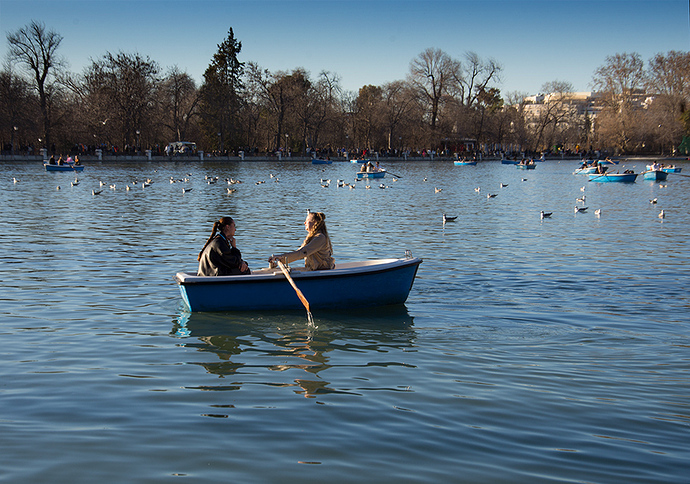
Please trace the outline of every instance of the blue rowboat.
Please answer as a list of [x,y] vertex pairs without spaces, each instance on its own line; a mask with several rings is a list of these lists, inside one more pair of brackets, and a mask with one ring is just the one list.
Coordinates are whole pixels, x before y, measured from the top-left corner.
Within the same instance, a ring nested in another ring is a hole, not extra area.
[[369,178],[384,178],[386,173],[387,172],[383,169],[377,172],[357,172],[356,176],[357,176],[358,179]]
[[469,165],[477,165],[477,162],[475,161],[454,161],[454,165],[458,166]]
[[668,167],[662,168],[662,172],[663,171],[667,173],[680,173],[682,169],[681,167],[669,166],[671,167]]
[[83,171],[85,166],[81,165],[67,164],[59,165],[52,165],[44,162],[45,171],[67,171],[71,172],[78,171]]
[[315,158],[313,159],[312,160],[312,164],[332,164],[333,162],[332,160],[320,159]]
[[643,179],[648,180],[650,180],[663,181],[667,179],[668,173],[664,171],[660,170],[650,170],[643,173]]
[[[291,277],[308,301],[311,309],[336,308],[346,310],[362,307],[372,307],[405,303],[412,287],[421,259],[417,258],[383,259],[337,264],[335,269],[318,271],[291,271]],[[219,276],[198,276],[194,273],[178,272],[175,277],[183,299],[191,311],[238,311],[303,309],[302,303],[280,269],[267,269],[256,270],[249,275]]]
[[515,160],[503,159],[501,161],[502,164],[511,165],[515,165],[519,164],[519,161]]
[[588,174],[589,181],[594,182],[634,182],[639,174],[631,173],[608,173],[606,174]]

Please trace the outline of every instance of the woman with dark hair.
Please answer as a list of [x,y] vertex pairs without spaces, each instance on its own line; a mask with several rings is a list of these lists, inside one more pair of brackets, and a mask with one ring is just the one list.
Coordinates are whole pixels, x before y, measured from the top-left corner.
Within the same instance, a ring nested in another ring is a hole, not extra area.
[[241,252],[236,247],[235,234],[236,226],[234,220],[230,217],[222,217],[214,223],[213,230],[211,235],[200,252],[198,257],[199,265],[197,273],[200,276],[220,276],[231,275],[250,274],[248,264],[242,260]]
[[284,263],[288,263],[305,258],[305,269],[309,271],[314,270],[334,269],[335,265],[332,255],[333,251],[330,239],[326,228],[325,219],[325,214],[321,212],[309,212],[304,222],[305,228],[308,234],[300,248],[295,251],[271,256],[268,261],[273,266],[276,259]]

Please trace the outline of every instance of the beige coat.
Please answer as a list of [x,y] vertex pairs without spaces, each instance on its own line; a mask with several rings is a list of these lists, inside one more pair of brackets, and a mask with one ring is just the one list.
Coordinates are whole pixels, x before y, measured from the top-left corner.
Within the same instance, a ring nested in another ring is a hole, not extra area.
[[305,259],[305,270],[318,270],[331,269],[335,268],[335,263],[332,254],[332,247],[329,238],[324,233],[319,233],[308,243],[295,251],[279,255],[279,257],[284,258],[288,263],[302,259]]

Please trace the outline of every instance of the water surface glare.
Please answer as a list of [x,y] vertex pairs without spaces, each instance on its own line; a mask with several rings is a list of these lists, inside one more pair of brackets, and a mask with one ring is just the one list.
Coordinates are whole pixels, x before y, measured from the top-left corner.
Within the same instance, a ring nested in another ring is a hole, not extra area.
[[[593,183],[573,174],[577,161],[550,160],[527,172],[495,161],[460,167],[448,162],[387,163],[396,178],[354,183],[357,166],[344,162],[326,166],[292,162],[153,162],[91,163],[81,174],[46,173],[38,162],[4,162],[0,191],[2,207],[0,321],[0,482],[63,483],[157,483],[186,477],[193,483],[441,482],[472,483],[680,483],[690,476],[690,320],[689,275],[690,179],[670,174],[667,182]],[[219,215],[236,218],[238,245],[251,268],[265,267],[269,255],[297,247],[303,238],[305,210],[325,211],[337,262],[404,255],[406,249],[424,260],[405,306],[314,313],[315,326],[309,326],[304,312],[188,313],[172,278],[176,271],[195,269],[197,254]],[[628,161],[625,168],[644,170],[644,162]],[[444,226],[442,213],[459,217]],[[574,206],[589,206],[586,213],[575,213]],[[357,187],[338,187],[337,179]],[[541,220],[541,209],[554,215]],[[243,182],[228,186],[227,177]]]

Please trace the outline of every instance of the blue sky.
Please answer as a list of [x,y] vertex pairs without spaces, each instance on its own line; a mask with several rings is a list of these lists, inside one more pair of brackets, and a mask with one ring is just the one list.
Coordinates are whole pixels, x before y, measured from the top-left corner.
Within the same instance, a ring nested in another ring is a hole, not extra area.
[[592,75],[609,54],[637,51],[645,61],[657,53],[690,50],[690,26],[687,0],[549,0],[319,0],[136,0],[0,0],[0,60],[5,61],[7,50],[6,35],[36,19],[65,37],[58,51],[67,59],[71,71],[79,73],[94,59],[99,59],[107,52],[138,53],[157,62],[166,71],[175,64],[199,82],[213,55],[231,27],[242,46],[240,61],[253,61],[272,71],[305,68],[315,78],[323,69],[339,75],[343,88],[354,91],[367,84],[377,85],[406,78],[410,61],[428,47],[437,48],[462,62],[465,51],[474,51],[483,59],[493,58],[503,66],[501,92],[539,93],[544,83],[557,80],[571,82],[576,91],[591,90]]

